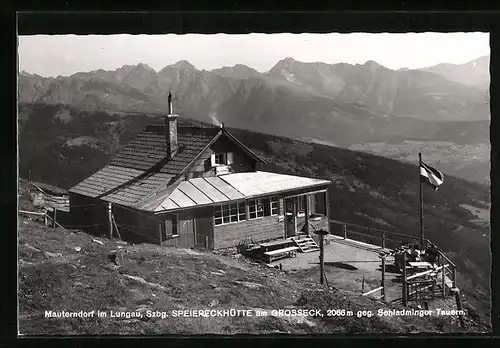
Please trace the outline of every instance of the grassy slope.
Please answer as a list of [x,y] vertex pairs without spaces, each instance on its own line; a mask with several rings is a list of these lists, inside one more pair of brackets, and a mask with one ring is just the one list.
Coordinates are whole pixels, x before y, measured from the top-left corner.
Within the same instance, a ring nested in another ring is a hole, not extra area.
[[[252,317],[184,318],[147,318],[135,319],[94,318],[72,319],[44,318],[44,310],[91,311],[138,311],[144,313],[147,309],[169,312],[174,309],[291,309],[295,308],[318,309],[338,308],[355,311],[393,308],[402,309],[396,305],[385,305],[380,302],[342,291],[323,290],[316,284],[276,269],[234,258],[211,253],[147,245],[126,246],[119,251],[119,267],[109,263],[107,257],[110,250],[118,248],[116,242],[104,240],[104,245],[94,243],[89,235],[45,227],[36,222],[21,218],[19,233],[20,278],[19,283],[20,333],[25,334],[182,334],[293,333],[297,334],[346,332],[367,333],[389,332],[398,333],[425,332],[460,332],[456,317],[375,317],[369,318],[345,317],[309,317],[304,320],[270,316],[263,318]],[[467,319],[467,331],[487,330]],[[140,276],[151,284],[145,284],[129,279],[126,275]]]

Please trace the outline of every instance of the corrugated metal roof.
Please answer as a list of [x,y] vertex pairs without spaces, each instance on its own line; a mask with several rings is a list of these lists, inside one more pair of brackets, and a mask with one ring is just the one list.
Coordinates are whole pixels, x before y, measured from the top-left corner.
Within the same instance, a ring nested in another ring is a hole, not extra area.
[[196,187],[210,198],[213,202],[217,203],[218,202],[223,202],[229,200],[229,198],[223,194],[203,178],[195,178],[188,181],[192,184],[192,185]]
[[[197,178],[182,182],[153,210],[157,212],[163,211],[180,209],[225,202],[242,199],[246,199],[266,195],[270,195],[281,192],[325,186],[332,183],[327,180],[316,179],[310,178],[258,171],[256,172],[250,172],[229,174],[217,177]],[[201,191],[207,199],[202,198]]]
[[318,179],[280,174],[268,172],[257,171],[257,172],[236,173],[222,176],[220,178],[243,194],[246,197],[256,196],[269,193],[303,188],[320,185],[327,185],[331,183],[330,181]]
[[234,200],[244,198],[245,196],[234,187],[230,185],[219,177],[207,177],[206,179],[209,184],[210,184],[230,200]]
[[178,185],[177,190],[181,191],[182,192],[187,196],[191,198],[196,204],[206,204],[213,203],[213,201],[205,194],[199,189],[190,182],[188,181],[183,181]]

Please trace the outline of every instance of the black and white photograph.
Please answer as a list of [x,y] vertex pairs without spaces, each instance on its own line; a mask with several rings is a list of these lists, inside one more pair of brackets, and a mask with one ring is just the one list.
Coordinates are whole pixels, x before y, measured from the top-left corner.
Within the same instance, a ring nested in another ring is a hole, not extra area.
[[160,335],[200,335],[425,334],[491,333],[490,170],[490,40],[487,32],[351,33],[306,33],[186,34],[19,35],[17,40],[18,154],[18,332],[19,336]]

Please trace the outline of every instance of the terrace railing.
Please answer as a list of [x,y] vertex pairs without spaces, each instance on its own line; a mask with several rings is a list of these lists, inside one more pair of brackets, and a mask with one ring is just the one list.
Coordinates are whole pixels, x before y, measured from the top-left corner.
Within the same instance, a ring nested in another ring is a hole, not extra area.
[[[397,249],[402,245],[410,243],[415,244],[420,244],[420,237],[408,235],[390,231],[368,227],[351,223],[330,219],[330,233],[345,239],[350,239],[367,243],[372,245],[379,246],[384,249]],[[434,245],[438,252],[437,263],[438,268],[433,271],[438,271],[438,277],[442,291],[442,296],[445,297],[447,288],[456,288],[456,272],[457,266],[445,254],[440,248],[436,246],[428,239],[424,239],[424,248],[430,245]],[[418,285],[415,283],[422,283],[417,277],[411,276],[407,281],[412,284],[409,288]],[[377,288],[369,292],[370,294],[383,289]],[[412,291],[408,292],[411,296]],[[417,278],[412,281],[413,278]]]
[[382,247],[383,248],[394,249],[399,247],[403,244],[412,243],[420,243],[420,237],[408,235],[380,229],[368,227],[351,223],[330,219],[330,233],[334,235],[342,237],[345,239],[351,239],[363,242]]

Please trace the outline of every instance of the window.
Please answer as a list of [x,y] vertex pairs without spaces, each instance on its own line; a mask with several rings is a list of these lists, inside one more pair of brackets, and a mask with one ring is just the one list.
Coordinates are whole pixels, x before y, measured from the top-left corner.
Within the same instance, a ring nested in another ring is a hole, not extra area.
[[264,215],[264,205],[261,199],[253,199],[248,201],[249,211],[249,219],[254,219],[265,216]]
[[211,167],[225,165],[229,165],[233,163],[233,153],[229,152],[227,153],[216,153],[211,155]]
[[275,196],[272,196],[270,200],[270,215],[278,215],[279,213],[279,198]]
[[161,241],[164,241],[168,239],[174,238],[179,236],[178,215],[179,214],[175,214],[165,220],[159,224],[159,231],[161,239]]
[[221,205],[216,208],[214,212],[214,224],[219,225],[231,223],[246,220],[245,202],[237,202],[235,203]]
[[222,153],[216,153],[218,154],[214,154],[214,163],[215,165],[219,165],[226,164],[226,154]]

